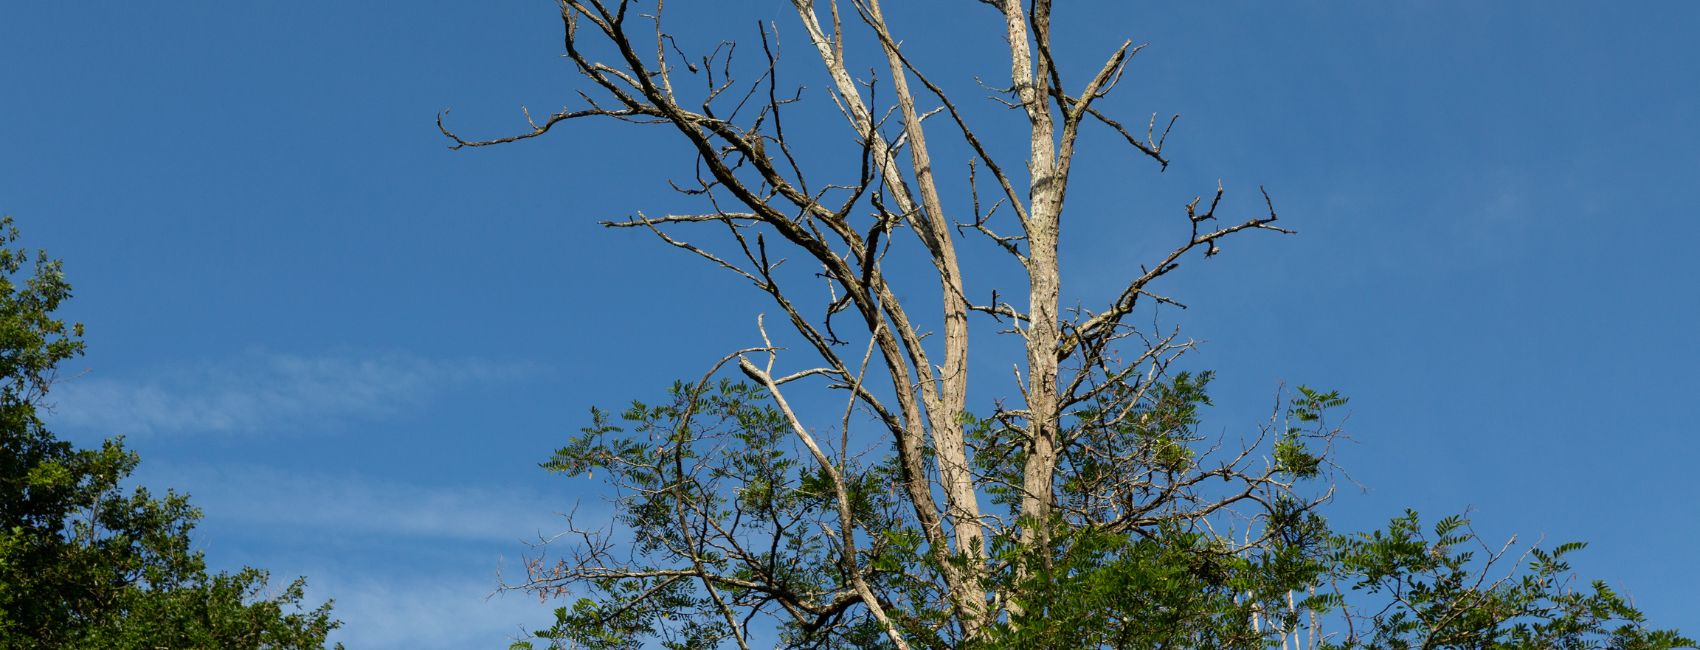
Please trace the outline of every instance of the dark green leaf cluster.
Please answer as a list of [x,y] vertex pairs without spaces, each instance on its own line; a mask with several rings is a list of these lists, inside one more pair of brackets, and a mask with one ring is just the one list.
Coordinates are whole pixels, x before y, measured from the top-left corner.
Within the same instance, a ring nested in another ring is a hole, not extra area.
[[125,489],[122,484],[138,464],[137,456],[112,439],[97,449],[78,449],[47,431],[36,410],[51,386],[58,364],[82,352],[81,327],[52,316],[71,291],[56,261],[7,247],[17,236],[8,218],[0,222],[0,648],[322,648],[327,634],[339,624],[329,618],[329,604],[303,611],[304,583],[298,579],[276,594],[267,595],[268,574],[258,570],[209,574],[201,554],[191,549],[189,535],[200,514],[184,496],[169,492],[158,498],[144,488]]
[[[603,479],[614,487],[618,533],[576,530],[552,547],[566,557],[530,562],[530,589],[571,598],[574,605],[557,610],[555,624],[534,637],[549,647],[630,648],[651,644],[671,648],[709,647],[732,643],[733,628],[760,616],[771,622],[786,643],[804,647],[875,647],[882,638],[852,589],[837,550],[843,544],[831,481],[815,461],[803,462],[784,419],[758,387],[725,381],[701,385],[675,384],[667,404],[633,403],[616,422],[601,410],[593,411],[592,422],[542,465],[552,472]],[[844,476],[858,530],[882,533],[857,536],[859,570],[885,593],[904,593],[905,573],[917,560],[918,537],[895,512],[894,471],[888,466],[863,466],[854,458],[840,458],[839,473]],[[918,589],[906,597],[928,601],[938,596]]]
[[1313,478],[1320,474],[1323,460],[1308,444],[1306,440],[1320,437],[1307,427],[1320,423],[1326,410],[1343,407],[1348,401],[1336,391],[1323,392],[1304,386],[1298,386],[1299,395],[1288,407],[1289,424],[1275,443],[1273,456],[1277,469],[1298,478]]
[[[1023,536],[1033,522],[1005,528],[990,540],[989,557],[981,564],[958,557],[958,570],[980,570],[1001,614],[977,639],[954,634],[953,609],[939,585],[941,573],[899,491],[900,474],[887,462],[836,461],[852,493],[856,553],[846,558],[829,477],[799,449],[785,419],[758,386],[736,383],[676,384],[665,405],[634,404],[616,422],[601,412],[544,466],[553,471],[605,480],[617,488],[615,529],[577,532],[561,558],[533,563],[528,589],[573,602],[522,648],[727,647],[750,630],[770,630],[783,647],[828,648],[890,647],[890,642],[853,586],[847,563],[852,561],[911,648],[1673,648],[1693,645],[1675,632],[1647,629],[1640,611],[1602,583],[1574,590],[1564,557],[1581,545],[1529,550],[1526,570],[1495,573],[1504,550],[1479,555],[1463,518],[1447,518],[1425,539],[1414,514],[1393,521],[1385,531],[1336,534],[1297,486],[1322,474],[1332,437],[1326,413],[1347,403],[1338,393],[1299,387],[1248,448],[1226,457],[1198,431],[1211,375],[1178,373],[1164,382],[1108,388],[1073,414],[1057,494],[1060,502],[1043,543]],[[965,415],[989,497],[1013,511],[1022,453],[1018,423],[1001,413],[983,420]]]
[[[1421,648],[1454,648],[1511,649],[1538,648],[1644,650],[1695,647],[1695,642],[1673,630],[1648,629],[1643,613],[1600,580],[1578,589],[1565,557],[1586,545],[1572,542],[1549,549],[1531,548],[1519,560],[1510,560],[1511,544],[1498,548],[1485,544],[1469,527],[1469,521],[1457,515],[1435,522],[1431,537],[1425,534],[1416,513],[1409,511],[1382,530],[1337,537],[1332,558],[1331,575],[1358,606],[1345,614],[1345,634],[1329,648],[1384,648],[1394,650]],[[1497,568],[1509,561],[1527,561],[1521,570]]]
[[1326,538],[1305,539],[1300,546],[1247,553],[1233,548],[1220,538],[1168,526],[1136,536],[1093,530],[1078,530],[1057,545],[1068,550],[1046,567],[1035,567],[1018,592],[1029,594],[1022,613],[1011,615],[974,647],[999,648],[1266,648],[1272,635],[1257,619],[1258,611],[1287,612],[1282,598],[1311,584],[1321,567],[1308,552]]
[[[1271,451],[1276,463],[1258,466],[1247,453],[1224,457],[1198,430],[1213,374],[1180,372],[1160,382],[1108,384],[1071,416],[1057,485],[1058,513],[1045,544],[1037,547],[1016,528],[994,538],[996,564],[990,577],[999,592],[1020,595],[1022,601],[980,643],[989,647],[1053,648],[1144,647],[1259,648],[1277,635],[1268,618],[1289,615],[1288,593],[1309,588],[1323,572],[1329,532],[1314,509],[1320,502],[1299,497],[1294,481],[1316,477],[1321,458],[1310,459],[1307,472],[1278,466],[1284,448],[1289,458],[1311,458],[1302,441],[1330,437],[1320,412],[1345,403],[1338,395],[1302,389],[1288,406],[1286,424]],[[1019,423],[998,417],[970,423],[983,472],[1014,483],[1020,471]]]

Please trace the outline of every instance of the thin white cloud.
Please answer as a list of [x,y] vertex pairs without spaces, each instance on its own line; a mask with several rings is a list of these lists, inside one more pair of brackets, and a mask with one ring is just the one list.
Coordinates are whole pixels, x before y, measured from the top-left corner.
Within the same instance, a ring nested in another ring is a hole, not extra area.
[[321,602],[325,596],[336,599],[332,615],[344,622],[344,627],[333,634],[332,639],[349,647],[370,650],[489,648],[504,648],[521,633],[521,625],[531,629],[546,627],[553,619],[552,610],[564,604],[557,602],[541,603],[534,597],[517,593],[491,596],[495,578],[453,574],[436,576],[386,577],[365,576],[351,580],[331,578],[310,585]]
[[166,465],[143,466],[140,483],[172,485],[187,493],[205,515],[201,540],[212,544],[208,556],[269,567],[280,582],[301,574],[309,579],[309,604],[335,599],[333,615],[345,624],[331,639],[362,649],[505,648],[525,627],[546,627],[560,601],[542,603],[527,593],[496,594],[503,573],[511,581],[523,571],[518,559],[530,549],[524,542],[561,531],[567,524],[558,513],[573,506],[520,486],[439,486],[319,472],[298,472],[257,465]]
[[[575,508],[571,498],[552,498],[522,485],[433,485],[319,471],[296,471],[261,465],[144,463],[135,479],[143,485],[169,485],[186,494],[205,513],[196,539],[213,559],[268,568],[281,585],[296,576],[308,577],[308,604],[335,599],[333,615],[346,623],[332,638],[350,647],[367,649],[504,648],[526,627],[546,627],[560,601],[540,603],[535,596],[516,592],[496,594],[503,577],[513,582],[524,572],[519,559],[532,550],[527,543],[562,531],[567,525],[560,512]],[[600,521],[606,511],[586,501]]]
[[508,381],[532,374],[535,369],[527,364],[498,362],[474,358],[435,360],[404,354],[307,356],[253,351],[234,358],[162,370],[143,377],[82,377],[56,385],[50,397],[53,406],[48,419],[57,427],[95,432],[105,435],[171,433],[243,433],[313,424],[382,417],[454,388]]
[[314,539],[328,538],[403,539],[428,547],[435,540],[491,541],[522,551],[521,542],[556,533],[567,526],[559,513],[574,508],[573,503],[547,499],[526,489],[512,486],[430,486],[364,477],[312,472],[290,472],[262,466],[143,464],[138,483],[168,485],[189,495],[193,503],[204,511],[209,524],[273,536],[295,533]]

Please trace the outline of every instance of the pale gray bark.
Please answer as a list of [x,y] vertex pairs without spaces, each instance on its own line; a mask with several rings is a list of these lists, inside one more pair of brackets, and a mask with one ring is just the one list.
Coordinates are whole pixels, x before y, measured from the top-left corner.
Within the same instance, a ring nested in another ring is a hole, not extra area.
[[[1075,95],[1068,92],[1052,58],[1050,0],[979,0],[1001,16],[1014,105],[1026,115],[1026,186],[993,157],[963,111],[906,54],[880,0],[791,0],[811,48],[824,67],[834,102],[863,148],[865,174],[853,183],[810,187],[777,117],[789,103],[775,91],[771,49],[764,74],[748,94],[763,105],[754,124],[719,115],[710,109],[735,83],[707,69],[707,98],[683,99],[674,79],[685,61],[662,28],[663,2],[639,4],[621,0],[561,0],[568,56],[603,98],[553,114],[516,137],[468,141],[443,128],[457,147],[491,145],[542,135],[561,122],[597,117],[662,124],[679,132],[704,171],[687,191],[711,202],[707,213],[636,217],[608,225],[648,229],[667,243],[728,269],[767,295],[814,354],[810,370],[776,377],[777,348],[763,340],[764,367],[739,356],[740,369],[770,392],[810,456],[832,480],[839,514],[836,536],[855,589],[822,603],[777,597],[798,619],[858,599],[874,613],[895,645],[908,647],[885,604],[862,577],[849,495],[833,453],[790,406],[780,386],[809,377],[825,378],[876,417],[889,434],[903,477],[902,491],[926,543],[963,638],[972,638],[1010,612],[1021,612],[1022,594],[990,590],[986,576],[1001,569],[987,555],[991,537],[1012,532],[1028,548],[1046,549],[1055,518],[1118,530],[1149,525],[1157,515],[1207,517],[1268,490],[1288,488],[1249,451],[1233,456],[1219,469],[1192,468],[1180,479],[1130,463],[1127,480],[1103,487],[1104,511],[1057,511],[1058,471],[1067,448],[1068,408],[1101,397],[1105,385],[1138,385],[1125,409],[1099,425],[1132,415],[1174,356],[1189,346],[1172,336],[1151,338],[1131,364],[1114,361],[1114,347],[1131,333],[1122,323],[1141,298],[1173,304],[1147,288],[1196,247],[1214,254],[1217,240],[1243,230],[1274,228],[1275,210],[1233,226],[1208,229],[1223,194],[1219,187],[1207,210],[1185,206],[1192,234],[1108,304],[1074,318],[1062,314],[1059,238],[1076,142],[1088,120],[1166,167],[1154,116],[1143,139],[1093,106],[1115,87],[1137,47],[1123,42]],[[1024,367],[1017,370],[1021,407],[1000,412],[999,421],[1021,435],[1019,502],[1011,521],[988,511],[983,500],[995,478],[978,473],[963,419],[969,393],[969,312],[1009,321],[1025,347]],[[972,222],[960,223],[970,210],[946,206],[929,146],[928,115],[942,111],[977,155],[970,169],[989,172],[1021,235],[996,235],[975,194]],[[1026,273],[1027,305],[971,304],[958,248],[959,225],[968,225],[1014,256]],[[942,337],[920,330],[879,260],[900,227],[911,231],[928,257],[940,299]],[[826,316],[806,315],[797,288],[783,284],[767,237],[810,262],[832,285]],[[854,315],[890,390],[875,391],[837,350],[832,315],[842,309]],[[849,13],[873,34],[883,66],[882,106],[873,104],[866,80],[852,74],[843,22]],[[692,576],[713,596],[719,587],[759,588],[743,578],[709,575],[699,562],[678,574],[630,569],[631,576]],[[702,247],[681,229],[715,225],[725,228],[737,245],[721,252]],[[1234,479],[1245,489],[1205,501],[1188,500],[1205,478]],[[580,47],[589,32],[618,56],[612,63],[595,59]],[[624,575],[593,553],[579,576]],[[853,224],[853,212],[871,209],[876,215],[867,226]],[[1156,495],[1141,504],[1122,505],[1134,492]]]

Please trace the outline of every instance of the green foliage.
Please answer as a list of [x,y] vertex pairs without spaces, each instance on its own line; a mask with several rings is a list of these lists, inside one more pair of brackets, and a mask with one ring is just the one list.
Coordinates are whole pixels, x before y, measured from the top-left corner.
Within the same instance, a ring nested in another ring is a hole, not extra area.
[[[602,531],[578,531],[565,562],[549,563],[541,559],[531,564],[531,580],[554,585],[541,591],[574,599],[571,606],[557,609],[554,624],[514,647],[585,648],[699,648],[731,644],[733,633],[717,600],[744,613],[774,606],[789,595],[845,593],[847,577],[834,556],[837,517],[831,482],[815,462],[802,463],[786,422],[757,386],[724,381],[709,385],[674,384],[667,404],[633,403],[616,421],[603,411],[592,411],[592,422],[541,466],[553,472],[603,480],[615,487],[616,518],[622,530],[617,538]],[[863,467],[846,458],[842,468],[857,522],[885,534],[860,540],[859,560],[868,579],[894,591],[902,591],[903,572],[917,563],[916,535],[893,512],[893,471],[886,467]],[[833,611],[823,611],[804,621],[782,621],[776,627],[787,643],[817,647],[878,647],[881,637],[864,612],[845,603]],[[933,599],[936,595],[915,593],[910,598]],[[915,616],[916,631],[929,624]],[[709,579],[687,576],[686,572],[715,576]]]
[[[1316,508],[1288,486],[1320,476],[1326,463],[1327,413],[1347,403],[1338,393],[1299,387],[1268,427],[1268,473],[1213,470],[1210,442],[1197,433],[1211,375],[1178,373],[1166,381],[1106,396],[1078,411],[1068,435],[1075,443],[1056,492],[1062,503],[1044,546],[1019,538],[1016,527],[992,539],[984,576],[990,591],[1020,597],[977,640],[952,636],[952,606],[931,576],[939,572],[920,531],[898,502],[896,468],[842,459],[858,531],[856,565],[911,648],[1603,648],[1638,650],[1695,647],[1675,631],[1648,629],[1640,611],[1601,582],[1578,591],[1564,558],[1582,545],[1529,550],[1523,571],[1507,570],[1503,550],[1482,546],[1461,517],[1443,519],[1426,539],[1414,513],[1392,521],[1385,531],[1334,533]],[[769,620],[784,648],[888,648],[893,646],[852,589],[839,550],[831,482],[815,463],[802,461],[786,422],[759,386],[723,381],[699,386],[676,383],[664,405],[635,403],[616,420],[596,410],[589,425],[542,466],[552,471],[606,481],[615,487],[616,531],[581,531],[559,561],[532,563],[531,582],[544,596],[569,597],[550,625],[513,648],[729,647],[750,619]],[[1023,452],[1006,417],[965,418],[986,475],[1013,478]],[[1188,501],[1231,504],[1240,495],[1257,504],[1251,520],[1138,510],[1157,494],[1184,489]],[[990,480],[986,492],[1013,505],[1012,495]],[[1134,486],[1132,494],[1110,488],[1118,480]]]
[[1393,519],[1385,530],[1336,537],[1331,569],[1335,581],[1377,607],[1365,613],[1348,612],[1363,632],[1327,647],[1336,648],[1458,648],[1509,649],[1536,648],[1651,650],[1694,647],[1696,642],[1672,630],[1647,629],[1643,613],[1601,581],[1594,581],[1586,589],[1576,589],[1566,556],[1585,547],[1582,543],[1565,543],[1548,550],[1533,547],[1525,553],[1526,565],[1519,571],[1498,569],[1509,557],[1509,545],[1499,548],[1487,545],[1469,529],[1469,521],[1456,515],[1434,523],[1431,537],[1425,535],[1416,513],[1408,510],[1405,516]]
[[[1301,589],[1317,574],[1318,565],[1301,552],[1237,553],[1219,538],[1171,526],[1139,536],[1081,529],[1059,544],[1068,551],[1047,566],[1033,566],[1025,584],[1014,591],[1031,595],[1023,602],[1025,610],[999,623],[976,648],[1264,648],[1269,637],[1252,622],[1257,608],[1280,599],[1289,589]],[[1304,543],[1310,548],[1322,540],[1312,538]]]
[[1312,438],[1305,426],[1320,423],[1326,410],[1343,407],[1349,401],[1336,391],[1321,392],[1306,386],[1298,386],[1299,396],[1292,401],[1287,411],[1291,425],[1285,429],[1275,443],[1273,455],[1276,467],[1281,471],[1301,479],[1313,478],[1320,475],[1323,459],[1306,444],[1307,438]]
[[[1262,648],[1275,634],[1258,612],[1284,611],[1286,594],[1312,586],[1327,568],[1322,561],[1330,538],[1325,522],[1285,484],[1270,480],[1278,470],[1250,471],[1241,460],[1214,458],[1210,442],[1197,431],[1204,409],[1212,404],[1207,390],[1213,374],[1180,372],[1161,382],[1113,385],[1072,417],[1063,474],[1056,492],[1067,514],[1050,523],[1052,535],[1043,549],[1025,545],[1012,533],[994,539],[994,547],[1009,566],[991,576],[998,592],[1023,595],[1017,611],[999,621],[975,647],[1018,648],[1173,647],[1212,648]],[[1319,413],[1345,401],[1301,390],[1287,410],[1290,424],[1272,450],[1279,456],[1287,439],[1326,438]],[[1235,539],[1232,519],[1217,519],[1189,508],[1219,504],[1225,508],[1243,499],[1261,502],[1261,514]],[[999,438],[997,419],[973,422],[972,431],[984,472],[995,473],[999,463],[983,453],[1014,437]],[[1316,477],[1319,458],[1304,472],[1297,478]]]
[[200,514],[183,496],[170,492],[157,498],[144,488],[125,489],[122,484],[139,462],[118,440],[108,440],[98,449],[78,449],[47,432],[36,406],[49,390],[58,364],[82,352],[81,324],[68,324],[52,315],[71,292],[56,260],[7,247],[17,238],[9,217],[0,221],[0,648],[319,648],[338,623],[329,618],[329,604],[303,611],[304,583],[298,579],[276,594],[267,594],[268,574],[251,568],[232,574],[208,574],[202,555],[190,548],[189,534]]

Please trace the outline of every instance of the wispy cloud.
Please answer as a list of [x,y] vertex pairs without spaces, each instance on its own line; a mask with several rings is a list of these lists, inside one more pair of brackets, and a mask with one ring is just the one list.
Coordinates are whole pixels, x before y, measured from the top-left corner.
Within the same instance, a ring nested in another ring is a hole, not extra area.
[[435,648],[504,648],[510,640],[521,636],[521,625],[536,630],[554,619],[549,612],[563,603],[541,603],[534,597],[522,594],[491,595],[493,577],[453,575],[343,579],[322,580],[323,590],[313,583],[314,591],[335,599],[333,615],[345,623],[332,637],[352,648],[373,650]]
[[111,434],[255,432],[308,422],[321,423],[382,417],[451,389],[513,380],[536,372],[532,365],[471,358],[436,360],[405,354],[329,355],[309,356],[252,351],[233,358],[169,368],[143,376],[117,377],[87,376],[56,385],[50,399],[54,407],[49,417],[55,426]]
[[295,471],[260,465],[182,464],[143,464],[139,482],[173,486],[189,493],[193,502],[206,513],[197,540],[208,546],[209,558],[270,568],[279,581],[307,575],[310,604],[335,599],[333,615],[346,623],[332,638],[354,648],[502,648],[526,626],[534,628],[547,624],[559,602],[540,603],[534,596],[515,592],[496,594],[504,576],[510,581],[519,577],[518,557],[531,550],[524,542],[558,532],[567,525],[558,512],[574,507],[570,499],[552,499],[522,485],[434,485],[317,471]]
[[523,549],[521,542],[558,532],[566,526],[560,513],[574,508],[574,502],[548,499],[526,488],[514,486],[441,486],[317,472],[286,471],[265,466],[220,464],[184,466],[158,463],[144,466],[138,478],[140,483],[167,485],[189,494],[193,502],[205,512],[209,524],[223,528],[246,529],[269,536],[294,531],[319,540],[327,537],[407,539],[429,547],[432,540],[490,541]]

